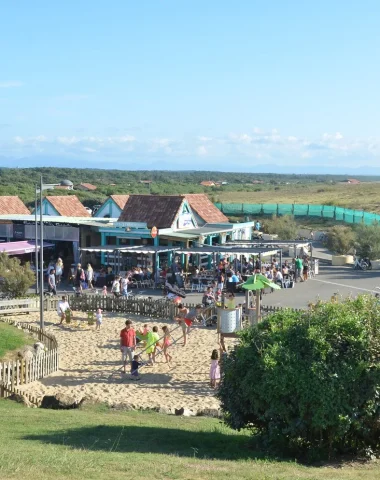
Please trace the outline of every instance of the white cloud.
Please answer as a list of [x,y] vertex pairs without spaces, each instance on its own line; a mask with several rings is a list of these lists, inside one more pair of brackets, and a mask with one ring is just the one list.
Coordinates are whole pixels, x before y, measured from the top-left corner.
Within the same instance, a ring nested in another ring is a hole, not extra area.
[[325,140],[339,140],[343,139],[343,135],[339,132],[334,133],[336,134],[331,134],[325,133],[322,135],[322,139]]
[[20,87],[24,85],[24,83],[20,81],[3,81],[5,82],[0,82],[0,88],[13,88]]
[[200,136],[199,135],[198,140],[203,143],[210,142],[214,139],[211,137],[204,136]]
[[202,156],[203,156],[207,155],[208,151],[206,147],[203,145],[202,145],[197,148],[197,155]]
[[97,150],[90,147],[86,147],[82,148],[83,153],[84,152],[91,153],[96,153],[97,151]]
[[16,144],[24,144],[25,142],[24,138],[23,138],[19,136],[15,136],[17,137],[13,137],[15,138],[13,139]]

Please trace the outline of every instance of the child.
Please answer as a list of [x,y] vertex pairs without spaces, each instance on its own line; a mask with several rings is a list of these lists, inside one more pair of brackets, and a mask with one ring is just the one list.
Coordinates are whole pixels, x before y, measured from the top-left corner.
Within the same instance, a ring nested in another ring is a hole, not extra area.
[[149,360],[148,364],[152,366],[154,365],[155,361],[157,345],[157,343],[159,340],[158,327],[154,326],[151,333],[150,331],[148,334],[147,343],[148,347],[146,349],[146,353],[148,354]]
[[212,352],[211,358],[210,375],[210,384],[211,388],[215,389],[216,387],[217,382],[219,382],[220,378],[220,369],[219,362],[218,358],[219,358],[218,352],[215,348]]
[[100,330],[101,328],[103,316],[102,315],[102,310],[99,308],[96,312],[96,330]]
[[106,284],[105,286],[104,284],[102,291],[102,295],[106,297],[108,293],[107,288]]
[[137,360],[139,360],[139,356],[138,355],[134,355],[133,360],[131,363],[131,379],[136,380],[140,380],[141,377],[139,375],[139,367],[143,364]]
[[144,324],[143,327],[143,329],[138,331],[136,335],[136,341],[139,345],[141,341],[141,345],[138,346],[145,347],[146,345],[146,341],[149,333],[148,324]]
[[172,357],[168,352],[168,348],[170,347],[172,338],[170,334],[169,330],[167,326],[163,326],[162,329],[164,333],[164,336],[162,345],[163,351],[166,361],[166,363],[170,363],[171,359],[172,361]]

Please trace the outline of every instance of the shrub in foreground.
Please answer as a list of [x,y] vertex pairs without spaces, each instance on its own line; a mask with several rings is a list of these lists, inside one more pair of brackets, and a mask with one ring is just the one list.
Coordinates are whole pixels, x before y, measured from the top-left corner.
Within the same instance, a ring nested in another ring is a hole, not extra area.
[[24,297],[27,293],[28,289],[35,283],[35,276],[30,268],[30,264],[21,265],[19,259],[10,257],[6,253],[2,252],[0,255],[0,274],[1,280],[0,289],[3,294],[15,298]]
[[260,324],[242,332],[240,345],[226,357],[219,395],[227,424],[235,429],[249,428],[259,436],[262,445],[272,451],[313,459],[330,457],[336,454],[375,454],[380,452],[380,306],[373,296],[361,296],[356,299],[348,299],[340,303],[319,303],[312,310],[305,312],[286,310],[273,314]]

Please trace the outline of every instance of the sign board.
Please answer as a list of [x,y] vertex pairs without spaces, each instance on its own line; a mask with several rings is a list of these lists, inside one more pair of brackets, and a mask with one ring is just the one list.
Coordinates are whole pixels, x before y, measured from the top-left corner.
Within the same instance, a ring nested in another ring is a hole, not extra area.
[[157,237],[158,233],[158,231],[157,227],[153,226],[151,230],[151,237],[153,238]]
[[131,230],[134,229],[147,229],[147,224],[143,222],[115,222],[114,225],[114,227],[119,228],[125,228],[123,229],[130,228]]
[[192,214],[190,213],[184,213],[180,215],[178,221],[178,227],[179,229],[184,228],[190,228],[194,227],[192,220]]
[[13,238],[19,240],[24,240],[25,238],[25,224],[14,224],[13,227]]

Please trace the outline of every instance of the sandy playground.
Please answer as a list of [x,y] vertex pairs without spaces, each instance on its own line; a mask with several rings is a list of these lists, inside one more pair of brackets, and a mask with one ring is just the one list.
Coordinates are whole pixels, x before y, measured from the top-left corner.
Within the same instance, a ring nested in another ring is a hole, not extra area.
[[[47,330],[55,335],[59,344],[60,360],[60,371],[44,379],[24,386],[23,389],[36,397],[61,393],[65,393],[78,397],[86,397],[112,405],[129,405],[135,408],[155,408],[165,407],[171,409],[183,407],[190,410],[213,409],[220,407],[214,391],[209,386],[210,355],[213,349],[218,347],[218,337],[215,328],[194,327],[189,335],[187,344],[184,348],[181,340],[170,348],[173,359],[170,366],[166,363],[163,353],[157,357],[157,363],[152,367],[145,367],[140,370],[141,381],[130,380],[130,376],[122,374],[122,369],[119,334],[127,319],[131,319],[136,330],[141,329],[146,322],[149,326],[157,325],[161,336],[161,326],[168,325],[170,330],[177,326],[176,322],[165,321],[122,314],[104,313],[102,331],[96,331],[94,326],[87,326],[87,315],[82,312],[74,312],[74,324],[58,326],[58,316],[56,312],[45,312],[45,325]],[[38,322],[38,314],[17,317],[18,321]],[[174,341],[183,334],[180,327],[172,333]],[[142,359],[146,361],[147,355],[143,354]]]

